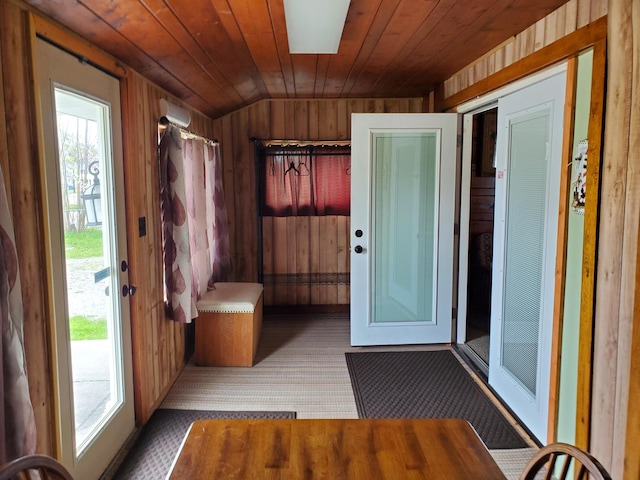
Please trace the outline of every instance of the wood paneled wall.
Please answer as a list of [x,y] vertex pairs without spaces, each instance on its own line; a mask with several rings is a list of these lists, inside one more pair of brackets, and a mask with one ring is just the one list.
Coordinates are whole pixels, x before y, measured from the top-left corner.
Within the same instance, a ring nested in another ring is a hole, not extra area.
[[636,0],[611,0],[609,4],[608,68],[604,142],[601,175],[601,201],[596,278],[593,387],[591,445],[593,452],[609,470],[612,478],[629,479],[640,479],[640,415],[638,411],[640,375],[637,367],[640,363],[640,346],[638,342],[640,325],[640,272],[638,268],[640,232],[640,164],[638,157],[640,146],[640,43],[638,36],[640,25],[640,8]]
[[567,3],[511,39],[505,42],[470,65],[466,67],[444,82],[444,97],[447,98],[484,79],[495,73],[570,34],[607,14],[607,0],[571,0]]
[[472,170],[470,190],[470,204],[469,235],[471,237],[484,232],[493,233],[494,227],[493,221],[494,217],[495,193],[495,177],[485,177],[476,175]]
[[[164,295],[158,160],[157,147],[158,141],[159,99],[163,98],[190,111],[192,119],[188,130],[208,138],[214,138],[213,121],[191,109],[136,73],[130,71],[122,81],[124,122],[123,137],[125,148],[125,180],[127,211],[128,249],[130,272],[130,283],[138,288],[136,295],[131,297],[131,313],[136,409],[136,418],[139,423],[145,423],[173,384],[183,365],[193,343],[188,340],[193,328],[167,319],[164,303]],[[138,234],[138,223],[140,218],[146,218],[147,234],[141,238]]]
[[[423,98],[406,98],[402,99],[335,99],[293,100],[264,100],[214,121],[216,137],[220,140],[223,159],[225,195],[230,222],[230,239],[232,259],[232,281],[258,281],[259,228],[257,210],[256,167],[252,137],[264,139],[331,140],[345,140],[351,137],[351,113],[403,113],[423,111]],[[303,263],[294,261],[291,252],[303,252],[307,245],[290,244],[301,236],[297,229],[321,228],[313,221],[309,221],[309,225],[296,225],[294,221],[278,220],[266,226],[266,231],[272,230],[272,238],[287,238],[284,242],[272,242],[272,248],[283,248],[287,251],[268,253],[264,269],[277,268],[280,274],[287,258],[287,273],[296,273]],[[323,235],[336,234],[316,248],[309,244],[310,252],[316,251],[321,268],[342,271],[348,263],[348,222],[335,219],[330,220]],[[325,290],[305,292],[294,286],[290,291],[279,290],[265,293],[265,303],[272,300],[276,304],[299,304],[299,302],[348,303],[348,294],[342,286],[332,285]]]
[[[350,301],[350,285],[348,280],[350,269],[349,241],[350,237],[350,216],[301,216],[299,217],[264,217],[262,221],[264,290],[264,301],[266,306],[299,305],[348,305]],[[273,285],[268,280],[269,276],[275,278]],[[312,274],[318,274],[318,278],[314,278]]]

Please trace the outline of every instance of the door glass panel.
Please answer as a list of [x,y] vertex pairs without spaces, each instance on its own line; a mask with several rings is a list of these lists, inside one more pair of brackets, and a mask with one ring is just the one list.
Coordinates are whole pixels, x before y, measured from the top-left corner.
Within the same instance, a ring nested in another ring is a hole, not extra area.
[[435,322],[435,311],[437,259],[438,163],[438,132],[401,133],[397,132],[373,133],[372,189],[371,288],[371,323],[406,322]]
[[546,210],[548,184],[550,110],[545,110],[519,118],[510,124],[509,148],[510,170],[507,191],[507,211],[504,271],[502,349],[502,365],[535,398],[537,381],[539,335],[541,322]]
[[60,197],[62,201],[65,265],[69,334],[71,346],[71,366],[76,455],[80,455],[123,402],[124,395],[121,335],[118,303],[120,299],[117,264],[111,160],[110,109],[108,105],[60,88],[55,88],[56,117],[60,174]]

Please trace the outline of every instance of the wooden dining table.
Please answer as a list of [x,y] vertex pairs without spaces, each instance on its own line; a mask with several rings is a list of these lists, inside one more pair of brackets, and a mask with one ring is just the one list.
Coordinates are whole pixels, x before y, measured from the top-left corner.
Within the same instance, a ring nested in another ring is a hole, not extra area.
[[168,479],[325,479],[329,480],[352,479],[372,480],[385,479],[401,479],[494,480],[506,478],[473,428],[467,421],[459,419],[207,419],[196,421],[192,424],[174,461]]

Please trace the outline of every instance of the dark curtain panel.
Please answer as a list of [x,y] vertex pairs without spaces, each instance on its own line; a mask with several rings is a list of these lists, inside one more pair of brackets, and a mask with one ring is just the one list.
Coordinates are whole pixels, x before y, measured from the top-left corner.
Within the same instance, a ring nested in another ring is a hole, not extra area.
[[350,154],[336,154],[332,155],[318,156],[314,164],[313,174],[314,182],[314,204],[317,215],[350,215],[350,166],[351,158]]

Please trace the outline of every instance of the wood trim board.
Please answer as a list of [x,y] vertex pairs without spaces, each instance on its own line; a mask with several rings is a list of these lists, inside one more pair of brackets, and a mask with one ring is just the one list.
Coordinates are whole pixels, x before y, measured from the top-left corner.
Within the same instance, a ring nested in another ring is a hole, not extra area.
[[602,164],[602,149],[606,70],[606,39],[602,39],[594,45],[590,114],[588,135],[589,149],[589,172],[587,178],[587,191],[589,192],[585,206],[585,215],[583,245],[583,260],[580,311],[580,329],[578,365],[578,382],[576,430],[576,446],[588,450],[590,446],[591,402],[593,367],[593,338],[595,307],[595,289],[596,257],[598,245],[597,238],[599,220],[600,190],[600,171]]
[[574,56],[606,37],[607,27],[607,17],[605,16],[585,26],[530,55],[481,80],[457,93],[437,102],[437,111],[446,111],[470,100],[513,82],[561,61]]
[[571,163],[574,134],[577,73],[577,57],[571,57],[567,63],[567,74],[564,113],[562,156],[562,166],[560,183],[558,221],[558,235],[556,251],[556,257],[554,297],[554,308],[552,328],[551,365],[549,400],[548,432],[547,443],[554,443],[557,439],[557,430],[560,390],[560,368],[562,349],[562,338],[564,311],[568,238],[568,208],[572,162]]

